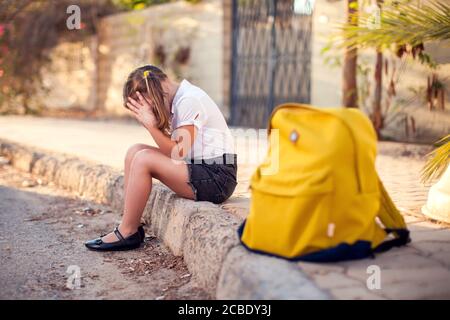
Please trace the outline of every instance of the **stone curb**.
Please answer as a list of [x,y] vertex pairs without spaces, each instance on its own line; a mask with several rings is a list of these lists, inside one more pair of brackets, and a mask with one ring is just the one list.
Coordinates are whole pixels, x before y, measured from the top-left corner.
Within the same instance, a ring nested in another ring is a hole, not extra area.
[[[170,248],[174,255],[182,256],[195,280],[210,294],[219,299],[329,299],[329,295],[321,290],[294,264],[284,260],[250,253],[240,246],[236,230],[241,220],[209,202],[195,202],[178,197],[164,185],[156,182],[144,212],[144,219],[150,222],[151,231]],[[71,156],[38,149],[0,139],[0,155],[6,157],[14,167],[44,178],[87,199],[111,206],[115,210],[121,212],[123,204],[123,177],[120,172],[108,166],[97,164]]]

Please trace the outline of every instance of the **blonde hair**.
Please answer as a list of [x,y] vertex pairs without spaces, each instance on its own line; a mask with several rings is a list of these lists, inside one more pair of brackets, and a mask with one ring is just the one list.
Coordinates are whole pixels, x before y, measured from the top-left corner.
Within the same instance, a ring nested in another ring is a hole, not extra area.
[[167,75],[162,70],[155,66],[151,65],[146,65],[136,69],[130,73],[123,87],[123,94],[124,106],[128,108],[126,104],[129,96],[137,101],[138,99],[136,92],[138,91],[146,98],[150,99],[152,102],[152,110],[157,121],[157,128],[165,134],[170,135],[170,116],[169,112],[165,106],[165,93],[162,87],[161,82],[167,79]]

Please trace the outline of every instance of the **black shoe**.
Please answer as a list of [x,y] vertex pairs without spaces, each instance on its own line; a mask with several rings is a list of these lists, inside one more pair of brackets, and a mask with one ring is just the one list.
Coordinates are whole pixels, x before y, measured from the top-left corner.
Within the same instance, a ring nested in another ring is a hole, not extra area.
[[143,228],[143,224],[141,224],[138,228],[138,232],[141,238],[141,242],[144,242],[145,238],[145,232]]
[[139,231],[131,235],[126,238],[124,238],[118,229],[118,226],[114,230],[115,235],[119,240],[115,242],[109,243],[104,243],[101,238],[94,239],[86,242],[85,245],[88,249],[98,251],[122,251],[135,249],[141,246],[142,241],[142,237]]

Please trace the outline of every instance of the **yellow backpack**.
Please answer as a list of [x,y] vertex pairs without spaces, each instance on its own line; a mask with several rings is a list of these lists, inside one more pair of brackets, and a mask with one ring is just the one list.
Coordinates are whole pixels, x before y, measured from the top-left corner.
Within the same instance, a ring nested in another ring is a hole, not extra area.
[[[269,122],[270,147],[265,160],[252,176],[250,185],[252,196],[249,215],[238,231],[243,245],[250,250],[295,260],[324,262],[363,258],[389,249],[394,246],[405,245],[411,240],[403,218],[393,203],[379,179],[375,169],[375,162],[377,138],[370,121],[360,110],[349,108],[318,108],[301,104],[290,103],[278,106],[273,112]],[[384,240],[389,232],[395,237],[390,240]]]

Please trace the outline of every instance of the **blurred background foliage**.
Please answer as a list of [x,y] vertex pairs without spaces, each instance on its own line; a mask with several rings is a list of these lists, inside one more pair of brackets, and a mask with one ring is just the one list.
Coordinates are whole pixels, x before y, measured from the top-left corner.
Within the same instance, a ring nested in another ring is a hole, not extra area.
[[[436,42],[442,45],[450,46],[450,4],[443,0],[418,1],[414,0],[363,0],[359,1],[347,0],[348,12],[348,22],[338,26],[337,31],[330,36],[327,44],[322,51],[326,64],[342,66],[345,71],[343,96],[350,93],[355,94],[354,103],[349,103],[344,98],[343,105],[350,107],[358,107],[367,111],[379,136],[387,124],[397,120],[398,112],[403,106],[410,105],[413,100],[419,100],[430,109],[445,110],[446,90],[445,80],[438,75],[439,64],[434,61],[427,51],[427,44]],[[428,69],[428,74],[425,79],[428,84],[423,88],[412,88],[413,97],[407,101],[396,99],[397,91],[397,85],[401,80],[402,73],[407,69],[411,61],[418,62]],[[415,120],[411,115],[405,121],[405,130],[415,132]],[[353,59],[342,60],[341,54],[336,55],[342,48],[347,52],[357,52],[362,54],[355,54]],[[364,58],[371,50],[375,55],[375,63],[369,62]]]
[[[68,42],[81,41],[96,33],[99,21],[102,17],[123,11],[139,10],[154,5],[174,1],[170,0],[76,0],[82,14],[81,29],[76,32],[71,32],[65,24],[68,16],[67,7],[73,4],[73,0],[0,0],[0,113],[15,111],[20,109],[20,113],[31,114],[36,114],[40,112],[39,108],[30,103],[36,91],[37,86],[42,80],[41,70],[50,60],[49,56],[51,49],[61,42]],[[191,3],[197,3],[202,0],[185,0]],[[2,108],[7,102],[8,108]]]
[[[167,3],[177,1],[175,0],[113,0],[113,3],[117,5],[118,7],[133,10],[138,10],[143,9],[152,5]],[[193,4],[201,2],[201,0],[184,0],[187,2],[193,3]]]
[[90,1],[78,1],[77,5],[79,6],[83,16],[80,32],[70,32],[66,25],[67,14],[66,9],[74,1],[64,0],[56,1],[6,0],[0,3],[0,105],[6,102],[15,105],[20,105],[23,113],[36,113],[40,111],[30,106],[30,102],[36,90],[36,85],[41,79],[41,68],[50,61],[49,56],[50,50],[62,41],[79,41],[96,32],[99,18],[119,11],[120,9],[109,0]]

